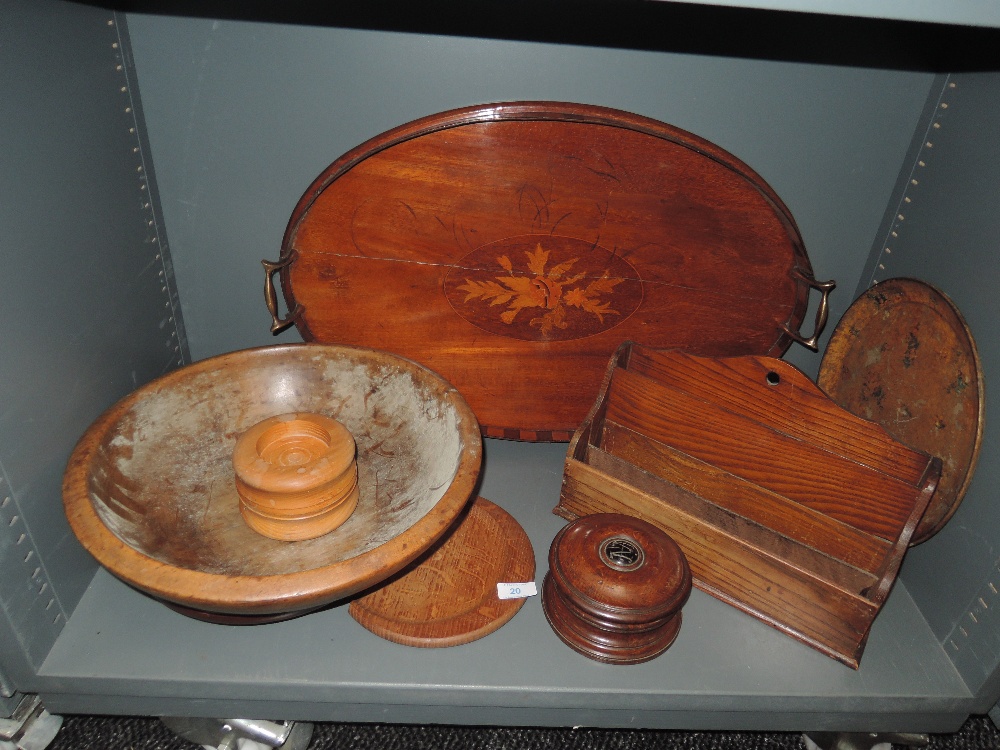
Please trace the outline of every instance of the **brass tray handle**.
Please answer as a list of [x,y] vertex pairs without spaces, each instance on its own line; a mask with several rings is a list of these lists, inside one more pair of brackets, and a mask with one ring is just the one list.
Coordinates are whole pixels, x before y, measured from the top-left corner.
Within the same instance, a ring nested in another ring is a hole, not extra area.
[[265,303],[272,319],[270,330],[272,334],[276,334],[293,324],[302,312],[302,307],[298,302],[285,318],[279,318],[276,286],[273,281],[274,274],[280,271],[294,261],[298,254],[293,250],[287,257],[276,262],[265,260],[261,261],[265,271]]
[[828,301],[830,292],[836,287],[836,282],[832,280],[823,282],[818,281],[810,274],[803,273],[800,269],[796,268],[792,273],[811,288],[816,289],[821,292],[821,296],[815,319],[814,332],[809,338],[805,338],[801,332],[794,331],[786,324],[782,326],[784,332],[790,336],[793,340],[815,352],[818,351],[818,341],[827,323],[829,312],[829,306]]

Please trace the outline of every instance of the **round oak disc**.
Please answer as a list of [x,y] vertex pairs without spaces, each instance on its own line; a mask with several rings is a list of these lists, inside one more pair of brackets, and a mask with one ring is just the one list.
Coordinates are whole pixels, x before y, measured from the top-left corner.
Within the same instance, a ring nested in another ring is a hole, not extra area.
[[392,642],[419,647],[447,647],[472,642],[498,629],[515,615],[523,603],[523,599],[498,599],[497,584],[533,581],[535,569],[534,554],[528,537],[516,520],[500,507],[482,497],[477,497],[457,525],[429,555],[385,585],[350,603],[349,612],[356,621],[371,632]]
[[960,312],[943,293],[922,281],[900,278],[877,283],[854,302],[836,327],[823,357],[817,384],[842,408],[881,425],[898,441],[942,459],[942,475],[928,508],[914,533],[910,544],[922,543],[938,532],[954,513],[963,498],[976,465],[983,431],[983,384],[976,344]]

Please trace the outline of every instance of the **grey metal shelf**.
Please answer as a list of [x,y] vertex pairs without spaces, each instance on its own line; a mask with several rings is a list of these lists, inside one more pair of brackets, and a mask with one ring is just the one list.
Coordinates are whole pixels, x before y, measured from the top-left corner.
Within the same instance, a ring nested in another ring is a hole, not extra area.
[[[683,611],[683,625],[677,642],[662,657],[641,666],[610,666],[588,660],[564,646],[546,624],[538,597],[529,599],[517,616],[500,630],[474,643],[445,649],[419,649],[386,642],[355,624],[343,605],[282,623],[253,627],[223,626],[193,621],[128,588],[103,571],[97,575],[39,672],[39,686],[50,709],[57,712],[231,714],[259,708],[263,716],[320,720],[383,721],[686,728],[911,730],[940,732],[956,730],[967,716],[972,697],[903,585],[897,587],[877,621],[860,670],[856,672],[697,590]],[[508,509],[528,532],[535,550],[539,583],[545,571],[548,543],[564,522],[550,512],[559,495],[565,445],[524,445],[489,439],[481,494]]]

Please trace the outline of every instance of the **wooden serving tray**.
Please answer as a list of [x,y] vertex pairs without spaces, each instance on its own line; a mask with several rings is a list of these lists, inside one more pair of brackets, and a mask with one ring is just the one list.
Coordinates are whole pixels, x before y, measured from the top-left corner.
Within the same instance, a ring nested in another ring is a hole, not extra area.
[[781,360],[755,356],[720,359],[657,351],[627,343],[613,356],[597,403],[570,443],[557,514],[570,519],[596,512],[629,513],[660,526],[680,545],[690,565],[696,586],[856,669],[872,623],[892,587],[908,543],[933,494],[941,471],[940,460],[901,445],[880,426],[862,419],[837,406],[799,370]]
[[[306,341],[361,345],[397,353],[426,365],[456,385],[472,406],[486,435],[529,440],[568,440],[583,419],[598,390],[608,358],[625,339],[707,355],[782,354],[794,339],[812,347],[825,321],[830,283],[816,282],[795,222],[773,190],[749,167],[714,144],[660,122],[619,111],[574,104],[527,102],[471,107],[430,116],[379,135],[337,159],[313,182],[293,211],[277,262],[265,261],[267,301],[276,331],[294,322]],[[799,334],[812,286],[823,291],[813,337]],[[280,319],[273,275],[279,271],[288,317]]]

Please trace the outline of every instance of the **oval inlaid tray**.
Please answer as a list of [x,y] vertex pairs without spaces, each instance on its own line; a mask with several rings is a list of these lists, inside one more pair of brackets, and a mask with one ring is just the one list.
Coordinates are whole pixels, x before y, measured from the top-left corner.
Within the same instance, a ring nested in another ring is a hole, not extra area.
[[821,364],[817,383],[838,405],[859,416],[877,422],[902,443],[942,459],[942,473],[936,490],[910,544],[923,542],[939,531],[954,513],[965,494],[977,461],[983,431],[984,395],[979,358],[975,342],[959,310],[943,293],[922,281],[902,278],[886,280],[872,287],[851,305],[832,335]]
[[[746,165],[714,144],[661,122],[615,110],[572,104],[536,102],[480,106],[433,115],[379,135],[339,158],[314,181],[293,211],[277,263],[265,261],[267,302],[277,331],[293,321],[306,341],[359,344],[394,352],[425,364],[453,382],[469,401],[486,435],[529,440],[568,440],[596,398],[608,359],[624,339],[706,355],[782,354],[794,338],[805,341],[799,332],[812,286],[823,292],[816,327],[821,329],[832,282],[816,282],[794,219],[772,189]],[[280,320],[273,275],[279,272],[289,317]]]
[[455,529],[440,542],[427,557],[388,583],[350,604],[349,612],[356,621],[375,634],[392,642],[419,647],[447,647],[471,642],[495,631],[512,618],[523,605],[524,599],[499,599],[497,583],[522,583],[532,581],[535,570],[533,550],[525,532],[515,519],[498,506],[479,496],[470,505]]

